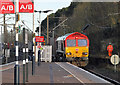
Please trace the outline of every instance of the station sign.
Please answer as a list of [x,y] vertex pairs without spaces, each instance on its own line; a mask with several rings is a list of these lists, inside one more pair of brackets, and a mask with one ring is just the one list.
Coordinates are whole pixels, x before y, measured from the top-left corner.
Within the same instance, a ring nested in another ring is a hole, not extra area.
[[19,12],[22,13],[33,13],[34,11],[34,1],[32,0],[19,0]]
[[0,0],[0,14],[11,14],[15,13],[15,5],[13,0]]
[[110,59],[111,63],[114,65],[120,64],[119,63],[119,56],[117,55],[112,55]]
[[36,36],[35,38],[36,42],[44,42],[44,36]]

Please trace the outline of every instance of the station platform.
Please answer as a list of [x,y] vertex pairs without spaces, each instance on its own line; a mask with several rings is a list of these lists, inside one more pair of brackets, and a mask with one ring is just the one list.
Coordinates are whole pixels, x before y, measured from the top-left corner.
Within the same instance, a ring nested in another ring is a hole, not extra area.
[[[29,70],[28,77],[28,82],[25,83],[28,84],[42,84],[46,83],[49,84],[53,83],[60,84],[74,84],[72,83],[77,84],[81,84],[79,85],[88,84],[95,84],[100,83],[104,85],[105,84],[109,84],[111,85],[111,83],[95,75],[83,70],[83,69],[80,68],[68,63],[64,62],[51,62],[53,63],[46,62],[48,63],[44,62],[41,62],[39,67],[36,62],[35,69],[35,73],[36,74],[32,75],[32,64],[33,63],[29,62],[29,68],[28,66]],[[6,71],[5,68],[2,72],[2,81],[3,85],[6,84],[13,84],[14,82],[14,71],[13,66],[14,67],[12,64],[13,67],[8,69]],[[22,64],[20,67],[20,83],[23,83],[23,73]]]

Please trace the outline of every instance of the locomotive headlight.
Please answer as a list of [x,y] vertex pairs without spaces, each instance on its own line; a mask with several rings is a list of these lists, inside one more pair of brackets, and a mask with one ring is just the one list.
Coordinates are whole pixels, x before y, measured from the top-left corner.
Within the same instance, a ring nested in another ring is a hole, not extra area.
[[87,55],[87,52],[84,52],[81,54],[86,55]]
[[71,55],[71,52],[70,52],[68,53],[67,54],[67,55]]

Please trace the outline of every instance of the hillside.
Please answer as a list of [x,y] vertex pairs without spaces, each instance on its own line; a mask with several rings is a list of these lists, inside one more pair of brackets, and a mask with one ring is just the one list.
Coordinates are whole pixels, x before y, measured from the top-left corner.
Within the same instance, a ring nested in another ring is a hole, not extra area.
[[[92,55],[93,53],[99,55],[98,53],[102,54],[107,55],[106,47],[110,41],[113,44],[114,48],[114,53],[117,53],[118,55],[118,50],[120,53],[119,47],[120,49],[120,45],[118,44],[120,41],[118,38],[120,37],[120,33],[119,35],[120,30],[119,29],[118,30],[120,21],[119,16],[119,7],[118,3],[106,2],[108,3],[103,2],[93,3],[84,3],[72,2],[70,6],[66,8],[60,9],[55,13],[50,15],[49,16],[49,29],[51,30],[60,23],[67,18],[69,19],[62,25],[57,28],[56,27],[55,33],[55,37],[61,36],[62,35],[66,33],[75,32],[82,32],[82,28],[83,28],[87,25],[85,24],[89,24],[90,26],[87,30],[86,28],[86,33],[90,40],[90,51]],[[46,22],[47,22],[46,19],[42,22],[42,26],[45,28],[42,28],[42,30],[45,34],[46,30]],[[53,18],[55,17],[63,17],[61,18]],[[52,37],[52,34],[51,35]]]

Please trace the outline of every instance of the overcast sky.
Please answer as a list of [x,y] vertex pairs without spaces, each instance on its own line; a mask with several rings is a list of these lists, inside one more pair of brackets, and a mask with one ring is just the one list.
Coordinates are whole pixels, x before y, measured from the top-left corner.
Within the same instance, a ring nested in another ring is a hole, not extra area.
[[[68,7],[72,1],[76,2],[77,1],[77,2],[84,1],[84,2],[87,1],[85,2],[89,1],[87,2],[96,1],[116,1],[116,0],[34,0],[34,10],[38,10],[36,11],[42,10],[40,11],[49,10],[53,10],[53,11],[46,14],[45,13],[41,13],[41,19],[40,17],[41,21],[46,18],[46,16],[52,13],[55,13],[58,9],[62,9],[64,7]],[[19,23],[22,24],[21,21],[24,20],[25,24],[31,29],[33,29],[33,14],[31,13],[20,13],[20,19]],[[39,20],[39,14],[37,13],[35,13],[35,28],[40,24],[36,21]],[[11,24],[15,23],[15,19],[11,18],[13,19],[11,19],[7,21],[6,22],[6,23]],[[0,14],[0,20],[0,24],[3,23],[3,18],[1,18],[3,15],[4,14]],[[9,14],[11,15],[6,15],[6,17],[14,17],[14,14]],[[9,26],[8,29],[13,28],[12,26]],[[1,25],[0,27],[1,29]],[[118,1],[120,0],[117,0]]]
[[[55,13],[58,9],[62,9],[64,7],[68,7],[72,1],[73,0],[34,0],[34,10],[38,10],[36,11],[42,10],[40,11],[48,10],[52,10],[54,11],[44,14],[46,13],[41,13],[41,18],[40,19],[41,21],[46,18],[46,16],[52,13]],[[21,22],[23,19],[25,23],[31,30],[33,27],[33,14],[31,13],[20,13],[20,19],[19,23],[22,24]],[[40,24],[36,21],[39,20],[39,13],[35,13],[35,28]],[[11,24],[15,23],[15,21],[13,18],[7,21],[6,22],[7,24]],[[1,18],[3,15],[4,14],[0,14],[0,23],[1,25],[3,23],[3,18]],[[14,17],[14,14],[9,14],[11,15],[6,15],[6,20],[7,18],[8,17]],[[9,31],[11,27],[12,29],[12,26],[9,26],[8,29]],[[1,29],[1,26],[0,27]]]

